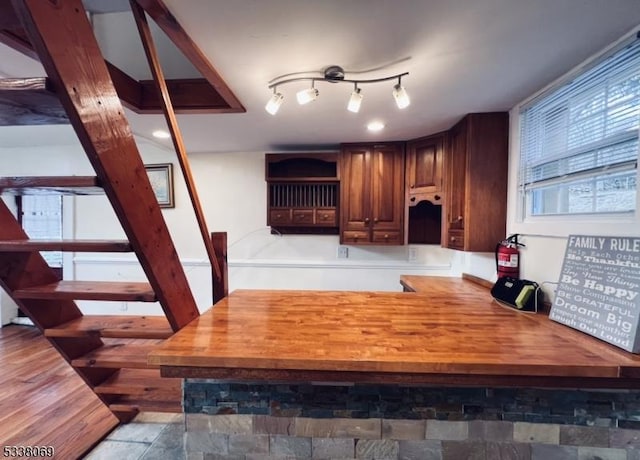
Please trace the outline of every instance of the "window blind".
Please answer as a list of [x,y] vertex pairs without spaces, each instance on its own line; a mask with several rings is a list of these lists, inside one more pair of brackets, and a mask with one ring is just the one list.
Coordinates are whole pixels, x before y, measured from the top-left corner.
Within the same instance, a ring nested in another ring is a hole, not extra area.
[[[31,239],[62,239],[62,197],[57,195],[26,195],[22,197],[22,227]],[[40,252],[43,257],[51,267],[62,267],[63,256],[62,252],[54,251]]]
[[519,185],[525,216],[562,214],[628,212],[636,210],[637,166],[639,145],[638,138],[640,126],[640,40],[636,40],[523,108],[520,113],[521,128]]

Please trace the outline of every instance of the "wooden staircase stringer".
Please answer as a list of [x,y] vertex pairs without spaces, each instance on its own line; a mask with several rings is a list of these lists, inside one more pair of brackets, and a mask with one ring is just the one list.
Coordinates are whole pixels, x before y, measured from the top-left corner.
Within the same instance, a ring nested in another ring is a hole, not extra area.
[[15,10],[50,79],[109,200],[174,331],[178,330],[200,314],[198,309],[151,185],[107,68],[80,0],[51,3],[38,0],[12,0]]

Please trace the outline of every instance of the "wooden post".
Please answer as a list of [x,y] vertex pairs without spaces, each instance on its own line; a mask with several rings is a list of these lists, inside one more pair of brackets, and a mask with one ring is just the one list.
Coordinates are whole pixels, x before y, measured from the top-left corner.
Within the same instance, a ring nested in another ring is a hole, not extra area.
[[213,290],[213,303],[214,305],[220,300],[228,296],[228,274],[227,251],[227,232],[213,232],[211,235],[212,242],[220,269],[221,276],[219,280],[214,273],[212,286]]

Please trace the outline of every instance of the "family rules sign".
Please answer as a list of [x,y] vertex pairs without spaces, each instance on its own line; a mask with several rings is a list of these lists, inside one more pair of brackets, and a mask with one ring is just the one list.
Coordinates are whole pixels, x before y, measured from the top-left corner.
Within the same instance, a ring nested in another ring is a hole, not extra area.
[[640,353],[640,338],[638,333],[640,314],[640,237],[612,237],[569,235],[564,260],[556,294],[549,317],[553,320],[576,329],[631,352]]

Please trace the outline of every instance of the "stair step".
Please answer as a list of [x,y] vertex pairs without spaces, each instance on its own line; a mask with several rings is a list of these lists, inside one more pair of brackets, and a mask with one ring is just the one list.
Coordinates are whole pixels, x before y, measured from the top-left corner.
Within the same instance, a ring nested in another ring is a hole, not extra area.
[[5,193],[17,195],[41,195],[48,194],[71,195],[88,195],[105,194],[101,186],[100,186],[98,178],[94,176],[24,176],[22,177],[4,177],[0,178],[0,193]]
[[149,369],[160,368],[156,365],[150,365],[147,360],[148,354],[159,346],[164,340],[155,340],[151,339],[147,340],[104,339],[104,345],[82,356],[71,361],[71,366],[78,368],[85,367],[108,368]]
[[134,416],[139,412],[158,412],[181,413],[183,412],[181,400],[175,401],[151,401],[133,397],[121,397],[107,407],[120,419],[119,413],[123,413],[132,412]]
[[13,252],[57,251],[72,252],[133,252],[130,242],[124,240],[47,240],[27,239],[29,240],[10,240],[0,241],[0,251]]
[[142,396],[146,399],[153,400],[160,400],[162,399],[174,402],[180,400],[181,394],[182,379],[176,378],[162,378],[158,369],[122,369],[105,382],[93,388],[96,394],[113,395],[119,395]]
[[22,299],[78,300],[123,301],[155,302],[157,299],[151,287],[148,283],[140,282],[117,282],[95,281],[62,281],[44,285],[14,290],[14,297]]
[[174,334],[165,316],[119,316],[97,315],[87,315],[44,331],[44,336],[49,337],[74,337],[97,336],[110,338],[166,339]]
[[0,112],[0,126],[69,124],[69,120],[67,115],[52,87],[49,79],[45,77],[37,77],[35,78],[10,78],[0,79],[0,108],[4,108]]

